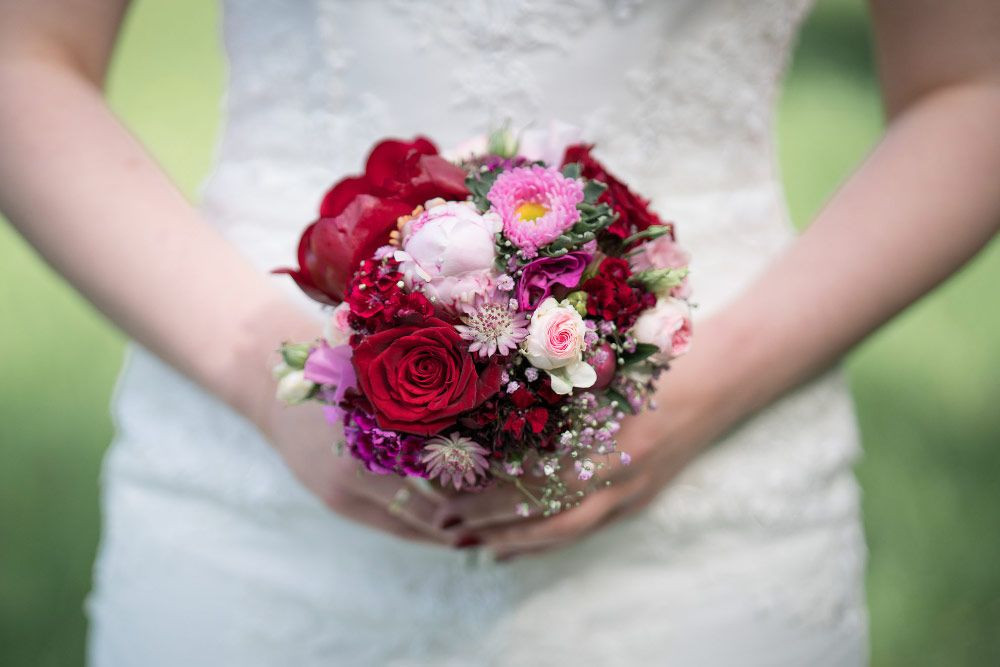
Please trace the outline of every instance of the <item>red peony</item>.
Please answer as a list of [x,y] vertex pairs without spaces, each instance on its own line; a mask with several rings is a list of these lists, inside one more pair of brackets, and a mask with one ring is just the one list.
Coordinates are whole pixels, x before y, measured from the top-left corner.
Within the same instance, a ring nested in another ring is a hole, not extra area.
[[452,325],[435,318],[428,318],[418,324],[385,329],[362,339],[354,349],[353,361],[361,390],[372,405],[379,428],[423,435],[432,435],[454,424],[461,413],[472,410],[498,391],[502,369],[497,363],[488,364],[481,372],[477,367],[464,342]]
[[320,207],[320,218],[306,228],[300,240],[298,251],[299,269],[283,268],[274,272],[289,274],[307,295],[320,302],[333,305],[343,300],[347,283],[359,263],[387,243],[399,217],[411,213],[416,206],[436,197],[453,200],[463,199],[469,194],[464,182],[466,171],[437,155],[437,149],[429,140],[419,137],[412,141],[386,140],[377,144],[368,158],[364,175],[344,178],[326,193]]
[[649,201],[634,193],[623,183],[614,176],[597,160],[591,154],[594,145],[577,144],[567,147],[562,164],[577,163],[581,165],[581,175],[585,178],[599,181],[607,185],[607,190],[600,196],[599,201],[608,204],[619,217],[604,231],[622,239],[651,226],[664,224],[656,213],[650,210]]
[[656,296],[640,288],[629,285],[627,281],[631,274],[628,262],[622,259],[609,257],[602,261],[595,276],[584,282],[582,289],[588,294],[587,303],[587,311],[589,315],[613,322],[623,331],[631,327],[642,311],[655,305]]

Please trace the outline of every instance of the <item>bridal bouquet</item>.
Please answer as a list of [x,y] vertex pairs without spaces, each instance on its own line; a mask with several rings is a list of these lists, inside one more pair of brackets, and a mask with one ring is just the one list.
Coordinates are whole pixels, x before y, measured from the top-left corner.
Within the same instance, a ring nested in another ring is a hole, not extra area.
[[[323,197],[318,219],[305,229],[297,246],[299,267],[276,270],[291,276],[307,295],[331,308],[324,340],[282,344],[283,363],[275,369],[279,398],[288,402],[320,401],[330,422],[343,425],[343,448],[372,472],[430,479],[459,490],[482,488],[499,481],[515,484],[544,515],[579,503],[581,485],[566,483],[574,476],[591,488],[613,455],[626,465],[629,455],[616,449],[615,435],[623,418],[650,406],[653,381],[672,359],[686,352],[691,337],[686,254],[675,242],[672,224],[662,222],[645,201],[607,171],[584,144],[557,146],[552,139],[529,146],[502,130],[451,162],[428,139],[382,141],[372,149],[363,174],[341,180]],[[526,501],[517,510],[526,515],[532,510]]]

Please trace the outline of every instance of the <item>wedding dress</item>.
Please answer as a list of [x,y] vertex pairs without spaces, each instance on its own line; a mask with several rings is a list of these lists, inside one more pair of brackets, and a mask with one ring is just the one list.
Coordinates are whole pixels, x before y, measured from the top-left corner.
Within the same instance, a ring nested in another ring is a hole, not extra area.
[[[866,552],[859,520],[859,490],[850,468],[860,449],[852,405],[840,373],[830,373],[765,410],[700,456],[639,516],[615,524],[568,548],[502,565],[461,552],[406,542],[338,517],[303,489],[252,426],[146,351],[133,346],[113,400],[117,432],[103,472],[104,532],[88,607],[91,623],[90,659],[94,666],[419,665],[858,665],[867,662],[867,622],[862,583]],[[690,250],[698,318],[731,300],[793,237],[774,154],[774,106],[786,60],[809,0],[226,0],[223,30],[229,65],[225,126],[214,171],[203,188],[203,212],[262,271],[293,262],[295,243],[325,188],[344,174],[359,171],[370,146],[381,137],[428,134],[444,149],[504,121],[540,127],[555,119],[579,126],[608,167],[651,199],[664,218],[677,221],[680,241]],[[301,299],[287,278],[274,278]]]

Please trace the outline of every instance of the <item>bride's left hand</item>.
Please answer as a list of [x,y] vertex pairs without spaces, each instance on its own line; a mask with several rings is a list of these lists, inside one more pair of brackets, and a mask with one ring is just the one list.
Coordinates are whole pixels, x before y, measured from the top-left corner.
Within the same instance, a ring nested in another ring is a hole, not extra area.
[[476,494],[463,494],[453,498],[448,513],[462,518],[462,523],[451,529],[461,536],[457,541],[461,546],[481,546],[492,552],[498,560],[506,560],[526,554],[544,551],[574,542],[609,522],[633,514],[649,504],[666,485],[715,436],[720,425],[712,417],[711,401],[704,400],[694,388],[682,385],[684,379],[671,370],[658,397],[663,407],[624,419],[617,439],[619,450],[629,454],[631,461],[627,466],[621,464],[617,456],[609,457],[614,463],[601,470],[601,481],[611,481],[610,485],[588,493],[579,505],[550,517],[533,516],[528,518],[517,516],[513,508],[525,498],[513,485],[501,484]]

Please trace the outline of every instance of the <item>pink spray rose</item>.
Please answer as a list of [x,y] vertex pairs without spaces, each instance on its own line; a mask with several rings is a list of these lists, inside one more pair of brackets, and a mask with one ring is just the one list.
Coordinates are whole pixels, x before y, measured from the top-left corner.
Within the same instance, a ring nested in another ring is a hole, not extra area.
[[634,325],[633,332],[638,342],[656,345],[661,350],[656,356],[658,360],[665,362],[685,354],[690,346],[692,327],[690,309],[685,301],[672,297],[660,298],[654,307],[642,313]]
[[533,366],[547,372],[550,377],[552,390],[558,394],[570,394],[575,387],[591,387],[597,380],[596,371],[582,359],[586,327],[578,311],[567,302],[559,302],[550,297],[541,303],[532,315],[527,338],[522,345],[523,354]]

